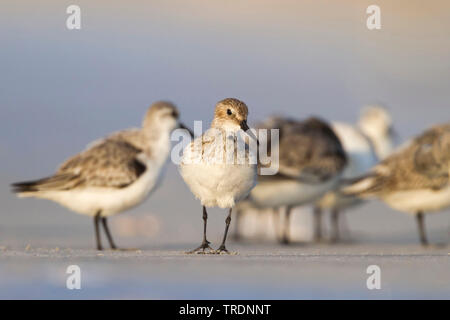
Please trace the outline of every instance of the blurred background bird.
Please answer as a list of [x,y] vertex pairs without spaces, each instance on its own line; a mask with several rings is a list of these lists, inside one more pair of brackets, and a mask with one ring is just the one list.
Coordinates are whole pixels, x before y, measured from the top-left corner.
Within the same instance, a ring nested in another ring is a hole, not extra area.
[[[304,205],[313,203],[329,191],[334,189],[338,184],[341,175],[347,164],[347,158],[344,150],[337,136],[326,122],[317,118],[310,118],[303,121],[279,117],[271,117],[256,127],[260,129],[279,129],[279,143],[275,145],[279,154],[279,171],[274,175],[259,175],[257,184],[247,199],[238,205],[238,215],[249,208],[268,209],[275,213],[282,208],[286,210],[280,240],[284,244],[290,243],[290,218],[293,208]],[[271,146],[270,135],[268,135],[267,144],[270,153],[274,151]],[[236,229],[240,228],[239,224]]]
[[[363,108],[359,121],[356,125],[340,122],[333,122],[332,127],[334,131],[339,138],[343,146],[348,158],[348,163],[341,177],[342,183],[349,179],[353,179],[362,175],[392,152],[394,147],[396,136],[391,115],[386,108],[380,105],[374,105]],[[315,204],[314,209],[315,229],[314,240],[319,241],[323,240],[322,223],[321,218],[323,210],[329,210],[331,219],[331,242],[337,242],[340,238],[340,227],[339,218],[344,211],[362,203],[362,199],[357,197],[341,196],[336,192],[329,192]]]
[[112,250],[117,249],[107,224],[107,218],[131,208],[141,203],[158,186],[161,181],[171,147],[170,135],[173,129],[184,126],[178,123],[179,114],[177,108],[172,103],[161,101],[151,105],[143,120],[141,128],[123,130],[112,134],[105,138],[93,142],[83,151],[70,158],[62,164],[54,175],[39,180],[13,183],[13,192],[20,197],[31,197],[52,200],[78,213],[93,217],[96,243],[97,250],[102,250],[100,227],[101,222]]
[[414,215],[417,222],[420,240],[421,244],[425,246],[429,244],[424,222],[425,214],[443,210],[450,207],[450,122],[442,125],[437,125],[427,130],[422,134],[411,140],[395,152],[373,168],[363,177],[356,179],[354,183],[341,189],[344,195],[358,196],[364,198],[378,198],[393,208]]
[[[380,160],[392,152],[396,137],[391,115],[383,105],[369,105],[362,109],[360,118],[355,125],[342,122],[332,122],[330,126],[340,141],[347,156],[347,164],[340,177],[341,181],[357,177],[365,173]],[[287,224],[286,217],[281,216],[284,208],[257,208],[248,201],[239,204],[239,213],[237,217],[237,225],[234,237],[238,241],[250,233],[263,238],[273,237],[273,234],[278,235],[283,220]],[[323,241],[322,212],[330,209],[331,219],[331,242],[339,241],[340,231],[340,225],[339,218],[342,211],[360,204],[364,201],[357,197],[341,196],[333,190],[327,193],[314,204],[313,219],[313,241]],[[260,127],[280,126],[282,119],[274,117],[267,120]],[[296,231],[303,231],[308,226],[300,226]],[[251,232],[256,228],[254,224],[260,226],[259,232]],[[247,214],[254,218],[246,219],[242,217]],[[293,144],[292,148],[297,147]]]

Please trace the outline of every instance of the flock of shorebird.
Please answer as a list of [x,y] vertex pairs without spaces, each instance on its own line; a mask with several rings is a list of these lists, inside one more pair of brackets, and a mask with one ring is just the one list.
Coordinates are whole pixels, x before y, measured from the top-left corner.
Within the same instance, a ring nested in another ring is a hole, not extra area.
[[[226,241],[231,221],[232,208],[236,209],[236,231],[239,236],[241,216],[249,210],[271,209],[274,213],[285,208],[286,216],[281,242],[289,243],[289,218],[293,207],[308,205],[314,206],[314,238],[318,241],[322,239],[321,215],[324,210],[330,210],[333,223],[332,241],[339,238],[339,213],[362,203],[366,198],[376,197],[397,210],[414,214],[417,220],[421,244],[428,245],[424,224],[424,213],[442,210],[450,206],[450,123],[434,126],[399,148],[394,150],[392,121],[388,111],[378,106],[366,108],[357,125],[338,123],[328,123],[318,118],[310,118],[302,121],[281,117],[272,117],[254,127],[261,129],[279,129],[279,138],[274,145],[278,154],[278,172],[272,175],[259,175],[262,165],[258,156],[251,153],[248,147],[253,139],[258,144],[267,143],[269,155],[272,151],[270,137],[264,141],[247,126],[248,107],[239,99],[227,98],[217,103],[211,128],[191,141],[184,150],[179,168],[182,177],[202,206],[203,238],[201,245],[188,253],[228,253]],[[178,128],[188,129],[180,123],[178,109],[170,102],[156,102],[147,111],[141,128],[120,131],[92,143],[83,151],[65,161],[53,175],[36,181],[13,183],[13,191],[20,197],[35,197],[54,201],[76,212],[93,217],[97,249],[102,250],[100,229],[102,225],[112,250],[117,248],[108,227],[107,218],[139,204],[159,185],[171,150],[171,132]],[[218,207],[229,210],[222,242],[217,250],[211,248],[207,233],[208,207]],[[222,154],[218,156],[217,145],[228,146],[230,141],[234,152],[240,143],[246,147],[243,161],[226,161]],[[211,155],[217,161],[210,161]]]

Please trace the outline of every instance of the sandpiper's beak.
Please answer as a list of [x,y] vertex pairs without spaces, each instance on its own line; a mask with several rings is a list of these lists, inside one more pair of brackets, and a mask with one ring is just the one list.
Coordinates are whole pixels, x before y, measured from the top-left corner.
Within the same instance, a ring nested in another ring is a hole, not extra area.
[[186,126],[182,123],[180,122],[179,124],[179,128],[182,129],[184,129],[188,131],[192,139],[193,137],[194,139],[194,134],[191,129]]
[[247,133],[250,137],[256,141],[258,146],[259,146],[259,142],[257,138],[250,129],[247,124],[246,120],[242,120],[244,121],[241,121],[240,126],[243,131]]

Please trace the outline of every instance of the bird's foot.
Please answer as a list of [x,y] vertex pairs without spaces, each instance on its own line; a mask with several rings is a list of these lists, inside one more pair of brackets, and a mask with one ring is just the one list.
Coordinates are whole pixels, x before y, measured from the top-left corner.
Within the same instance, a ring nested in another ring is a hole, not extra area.
[[201,245],[195,249],[187,252],[185,253],[189,254],[193,254],[195,253],[200,254],[204,254],[215,253],[214,249],[209,245],[210,243],[210,242],[206,240],[204,241],[203,241]]
[[336,236],[333,236],[329,239],[329,243],[332,244],[337,244],[341,242],[340,238]]
[[440,242],[441,243],[434,243],[424,242],[426,243],[421,243],[422,248],[427,249],[440,249],[445,248],[449,245],[448,244]]
[[215,252],[215,254],[230,254],[230,252],[226,249],[225,245],[221,245]]
[[288,237],[284,236],[280,239],[280,243],[284,245],[289,245],[290,243],[290,241]]
[[318,244],[327,243],[330,241],[326,239],[322,236],[317,236],[317,235],[313,237],[312,242]]

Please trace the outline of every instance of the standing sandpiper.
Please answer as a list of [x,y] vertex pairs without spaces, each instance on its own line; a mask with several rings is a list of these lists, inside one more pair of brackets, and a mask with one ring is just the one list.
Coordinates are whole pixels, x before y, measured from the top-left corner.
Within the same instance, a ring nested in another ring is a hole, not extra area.
[[[200,246],[188,253],[205,253],[205,249],[210,253],[229,253],[225,246],[228,230],[231,220],[231,213],[235,203],[247,196],[256,183],[257,170],[256,161],[249,150],[244,150],[244,161],[237,161],[237,151],[236,145],[247,146],[242,142],[246,139],[239,134],[239,130],[244,130],[257,142],[256,137],[248,129],[247,121],[248,109],[244,102],[231,98],[217,102],[213,121],[210,128],[202,136],[198,137],[185,148],[180,168],[181,175],[193,194],[200,200],[203,207],[203,217],[204,225],[203,240]],[[226,225],[223,240],[218,250],[214,251],[210,246],[206,236],[207,220],[207,207],[229,208],[229,212],[225,221]],[[230,155],[231,150],[231,159],[224,154]]]
[[424,222],[424,214],[429,212],[440,211],[450,206],[450,123],[433,127],[411,141],[377,165],[365,176],[356,180],[352,185],[343,188],[342,192],[347,195],[357,195],[364,198],[371,197],[377,197],[396,210],[410,213],[416,216],[421,245],[428,245]]
[[111,248],[117,249],[107,225],[107,217],[131,208],[141,203],[158,185],[161,180],[170,149],[170,135],[173,129],[184,126],[178,124],[178,111],[172,103],[160,101],[153,104],[147,111],[141,128],[125,130],[114,133],[103,139],[94,142],[85,150],[70,158],[62,164],[53,176],[34,181],[13,183],[13,191],[20,197],[32,197],[52,200],[78,213],[94,217],[96,244],[98,250],[102,250],[99,221],[102,224]]

